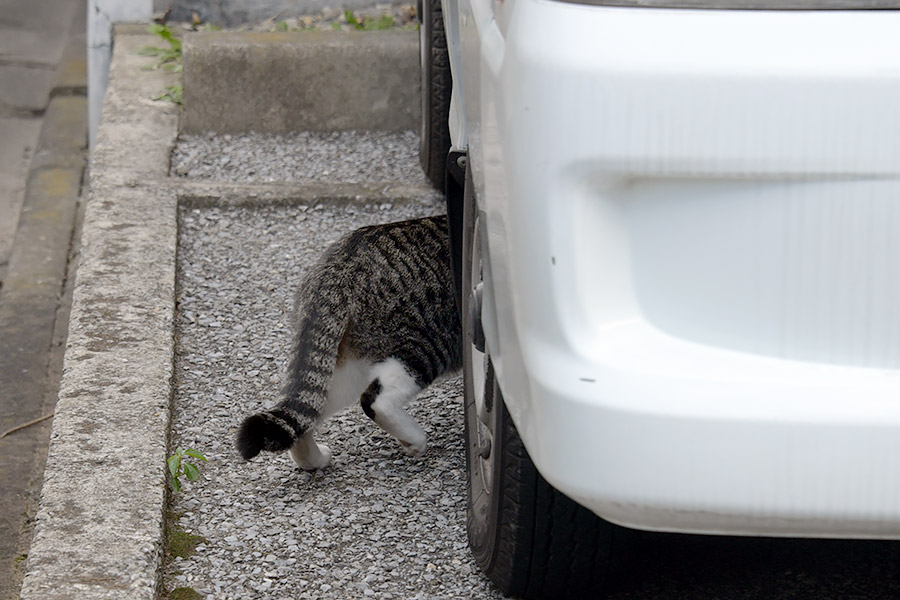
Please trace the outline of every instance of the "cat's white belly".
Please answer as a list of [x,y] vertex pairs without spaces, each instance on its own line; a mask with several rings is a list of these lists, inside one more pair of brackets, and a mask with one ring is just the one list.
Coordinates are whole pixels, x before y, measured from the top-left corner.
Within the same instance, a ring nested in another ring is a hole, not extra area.
[[347,357],[336,366],[328,394],[327,402],[322,415],[322,419],[326,419],[358,402],[362,393],[372,380],[373,361],[351,357]]

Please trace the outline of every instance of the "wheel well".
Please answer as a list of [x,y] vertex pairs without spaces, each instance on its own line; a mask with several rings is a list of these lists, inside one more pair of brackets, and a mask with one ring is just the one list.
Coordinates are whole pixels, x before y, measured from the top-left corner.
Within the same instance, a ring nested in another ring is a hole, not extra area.
[[467,156],[465,152],[452,151],[448,154],[447,163],[447,175],[445,185],[445,194],[450,236],[450,249],[451,267],[453,275],[457,306],[461,316],[462,304],[461,299],[462,287],[463,213],[465,186],[465,170],[467,162]]

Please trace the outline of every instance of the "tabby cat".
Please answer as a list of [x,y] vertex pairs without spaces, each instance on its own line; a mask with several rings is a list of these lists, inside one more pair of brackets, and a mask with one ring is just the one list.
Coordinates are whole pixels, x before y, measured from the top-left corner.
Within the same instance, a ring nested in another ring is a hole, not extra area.
[[448,224],[445,215],[361,228],[342,238],[327,250],[323,259],[308,273],[298,292],[293,352],[281,401],[274,408],[246,417],[239,429],[235,445],[244,459],[251,459],[263,450],[277,452],[289,449],[294,463],[306,470],[325,468],[331,460],[331,449],[313,439],[317,424],[359,399],[364,413],[399,441],[405,452],[414,456],[423,453],[426,446],[426,433],[404,409],[405,403],[436,379],[461,368],[460,323],[453,288],[449,257]]

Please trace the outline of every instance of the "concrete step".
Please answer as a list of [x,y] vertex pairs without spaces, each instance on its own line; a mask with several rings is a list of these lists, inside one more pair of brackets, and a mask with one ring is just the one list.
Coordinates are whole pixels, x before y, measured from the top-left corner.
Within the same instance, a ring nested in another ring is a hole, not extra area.
[[184,41],[184,114],[182,130],[187,133],[215,132],[220,133],[355,130],[399,131],[418,128],[419,113],[418,34],[413,31],[391,30],[365,33],[347,33],[312,31],[263,33],[255,32],[220,33],[200,32],[186,35]]

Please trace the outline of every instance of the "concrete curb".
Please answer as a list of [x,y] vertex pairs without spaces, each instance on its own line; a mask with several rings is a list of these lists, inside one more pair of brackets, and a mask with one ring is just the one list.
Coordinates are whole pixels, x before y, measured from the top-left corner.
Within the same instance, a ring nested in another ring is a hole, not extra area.
[[286,33],[193,33],[184,37],[184,117],[182,128],[187,133],[213,132],[230,133],[246,131],[266,132],[342,130],[373,130],[396,131],[417,128],[420,114],[418,48],[418,34],[414,31],[393,30],[365,33],[349,33],[309,31]]
[[80,262],[73,297],[63,375],[51,436],[40,505],[21,593],[22,600],[74,598],[93,599],[155,599],[162,546],[166,448],[172,375],[176,224],[175,195],[157,183],[166,179],[169,153],[175,141],[178,113],[174,106],[147,100],[152,95],[177,79],[172,74],[139,71],[149,59],[135,55],[137,48],[151,41],[145,36],[119,36],[105,106],[106,116],[92,163],[91,186],[82,232]]
[[[169,177],[169,160],[178,132],[179,108],[169,103],[149,100],[179,80],[176,73],[141,70],[155,59],[137,55],[138,48],[157,43],[153,37],[131,26],[118,29],[104,110],[90,169],[90,189],[82,228],[80,261],[74,291],[63,373],[46,466],[41,501],[20,598],[24,600],[153,600],[159,596],[159,575],[164,553],[164,514],[166,507],[166,462],[173,381],[177,221],[177,206],[330,202],[399,202],[436,195],[428,187],[404,184],[270,184],[252,185],[188,182]],[[377,65],[393,67],[381,38],[366,52]],[[402,97],[403,104],[386,112],[401,112],[419,101]],[[353,40],[358,53],[362,39],[377,40],[383,32]],[[360,107],[358,127],[371,124]],[[416,52],[406,41],[404,47],[414,63]],[[357,96],[366,97],[361,82],[356,81]],[[368,82],[381,81],[377,73],[371,73]],[[186,98],[191,97],[190,80],[186,80]],[[315,60],[314,51],[306,49],[308,60]],[[231,81],[232,88],[253,88]],[[344,58],[353,62],[358,54],[348,53]],[[218,122],[231,118],[219,113]],[[341,62],[331,63],[340,72]]]

